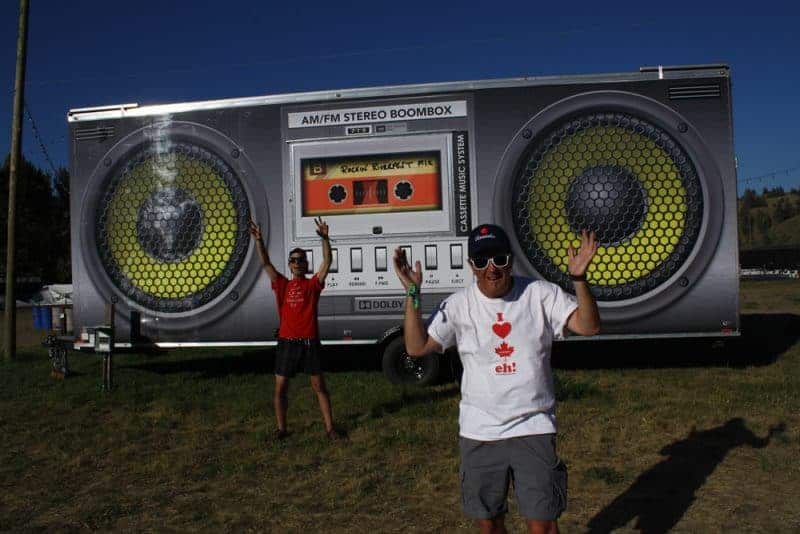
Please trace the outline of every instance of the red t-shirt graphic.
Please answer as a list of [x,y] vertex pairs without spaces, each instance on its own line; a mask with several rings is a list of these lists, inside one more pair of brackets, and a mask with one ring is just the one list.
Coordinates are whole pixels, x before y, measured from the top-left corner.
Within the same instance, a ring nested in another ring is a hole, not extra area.
[[317,315],[318,301],[323,287],[316,274],[309,278],[294,278],[290,280],[278,272],[278,276],[271,285],[276,297],[280,319],[279,338],[318,338]]

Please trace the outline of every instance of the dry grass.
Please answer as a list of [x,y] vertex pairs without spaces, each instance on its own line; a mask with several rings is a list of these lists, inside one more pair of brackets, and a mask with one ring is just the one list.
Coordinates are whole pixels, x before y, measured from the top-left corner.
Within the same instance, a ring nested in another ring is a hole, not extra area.
[[780,313],[800,313],[800,283],[795,280],[765,280],[763,281],[743,281],[740,296],[740,305],[742,314],[755,313],[775,314]]
[[[0,457],[0,530],[230,531],[319,532],[472,532],[475,527],[461,515],[457,478],[457,389],[451,384],[420,390],[388,386],[368,353],[342,349],[330,354],[336,363],[327,375],[333,398],[335,419],[351,440],[345,445],[325,442],[314,397],[302,376],[292,382],[290,417],[292,435],[283,442],[271,441],[272,354],[264,351],[179,351],[163,354],[117,356],[117,390],[110,394],[100,392],[100,360],[92,355],[75,355],[70,362],[77,375],[62,381],[51,379],[43,348],[22,349],[19,361],[0,365],[0,431],[4,439]],[[731,531],[795,532],[800,528],[800,470],[797,459],[800,431],[800,282],[745,283],[742,292],[745,340],[721,348],[703,342],[582,345],[558,353],[559,449],[570,468],[570,506],[559,523],[563,532],[608,531],[726,532]],[[512,504],[508,530],[523,533],[523,525]],[[605,367],[596,364],[600,350]]]
[[[17,307],[16,324],[16,345],[20,348],[28,348],[41,346],[41,343],[48,332],[33,329],[33,310],[29,307]],[[0,324],[5,324],[5,311],[0,311]],[[0,326],[0,344],[2,344],[4,337],[4,328]]]

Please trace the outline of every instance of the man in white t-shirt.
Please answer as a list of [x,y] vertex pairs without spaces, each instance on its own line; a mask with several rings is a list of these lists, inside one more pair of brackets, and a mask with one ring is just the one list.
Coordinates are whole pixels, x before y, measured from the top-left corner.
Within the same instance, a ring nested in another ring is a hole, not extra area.
[[449,296],[429,319],[426,331],[419,310],[420,287],[423,279],[420,261],[412,270],[402,249],[396,249],[394,258],[395,270],[407,293],[404,322],[404,337],[407,353],[412,356],[422,356],[456,346],[463,365],[459,422],[460,437],[462,505],[467,516],[477,519],[481,532],[501,533],[506,531],[504,525],[509,481],[513,481],[520,512],[526,518],[529,532],[558,533],[557,519],[566,506],[566,468],[555,453],[555,395],[550,360],[552,341],[563,336],[565,328],[578,335],[597,335],[600,326],[598,310],[586,280],[586,271],[599,246],[593,232],[582,231],[580,249],[569,248],[567,269],[574,283],[575,297],[553,283],[511,275],[513,261],[509,240],[503,228],[486,223],[473,229],[468,239],[468,257],[476,283]]

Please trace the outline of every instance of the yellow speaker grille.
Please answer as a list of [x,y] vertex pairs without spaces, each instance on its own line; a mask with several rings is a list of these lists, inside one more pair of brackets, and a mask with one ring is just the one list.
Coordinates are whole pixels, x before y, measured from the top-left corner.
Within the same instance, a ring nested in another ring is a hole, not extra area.
[[249,241],[247,231],[249,208],[241,183],[224,160],[204,148],[186,143],[172,143],[167,150],[145,149],[132,157],[112,175],[98,205],[95,232],[98,251],[105,270],[116,287],[128,297],[152,310],[175,313],[195,309],[218,297],[230,284],[243,263]]
[[627,113],[587,113],[564,120],[533,141],[514,180],[513,210],[515,231],[523,249],[536,270],[546,278],[572,291],[572,285],[567,272],[567,247],[580,245],[580,231],[585,228],[595,231],[600,242],[598,253],[587,275],[596,297],[601,300],[620,300],[634,297],[655,288],[675,273],[688,257],[697,239],[702,221],[703,203],[700,182],[690,159],[676,141],[660,128],[645,120]]

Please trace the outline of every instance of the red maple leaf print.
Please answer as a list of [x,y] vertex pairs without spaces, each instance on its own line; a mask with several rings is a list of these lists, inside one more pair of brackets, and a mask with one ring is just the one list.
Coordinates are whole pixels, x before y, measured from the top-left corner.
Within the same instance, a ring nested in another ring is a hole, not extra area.
[[509,357],[514,351],[514,347],[509,345],[504,341],[499,347],[495,348],[495,352],[502,358]]

